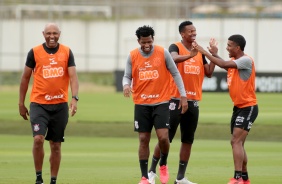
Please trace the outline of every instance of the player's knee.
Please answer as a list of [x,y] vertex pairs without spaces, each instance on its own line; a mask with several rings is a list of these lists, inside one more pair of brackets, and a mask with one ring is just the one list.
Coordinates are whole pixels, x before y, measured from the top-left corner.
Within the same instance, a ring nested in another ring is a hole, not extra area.
[[150,141],[150,136],[140,135],[139,138],[140,145],[148,145]]
[[232,147],[238,145],[242,145],[242,141],[239,139],[231,139],[231,141],[230,142]]
[[34,144],[43,144],[44,142],[44,136],[40,135],[36,135],[35,137],[34,135]]
[[56,152],[60,152],[61,148],[61,142],[52,142],[51,140],[50,144],[51,148],[52,151]]
[[34,137],[34,149],[39,149],[43,148],[44,141],[44,137],[42,136],[37,136],[39,135],[35,136]]
[[159,140],[159,144],[163,144],[161,145],[169,143],[169,139],[166,137],[160,137]]
[[194,140],[194,137],[182,137],[181,140],[182,143],[193,144]]

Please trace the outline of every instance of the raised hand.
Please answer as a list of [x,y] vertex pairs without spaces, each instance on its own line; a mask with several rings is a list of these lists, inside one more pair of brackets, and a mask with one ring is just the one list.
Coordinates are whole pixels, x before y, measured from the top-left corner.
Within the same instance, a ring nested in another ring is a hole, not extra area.
[[217,55],[218,49],[217,44],[218,46],[218,42],[214,39],[216,38],[211,38],[209,42],[209,45],[211,46],[207,47],[209,51],[212,55]]

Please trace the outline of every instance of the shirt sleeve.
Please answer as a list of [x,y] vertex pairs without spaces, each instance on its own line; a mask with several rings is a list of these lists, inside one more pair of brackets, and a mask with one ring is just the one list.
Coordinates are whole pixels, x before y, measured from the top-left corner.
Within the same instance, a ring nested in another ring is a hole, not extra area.
[[73,53],[72,52],[70,48],[69,53],[69,58],[68,63],[68,67],[76,66]]
[[169,53],[176,52],[179,54],[179,49],[176,44],[171,44],[169,47]]
[[241,57],[236,60],[233,61],[236,63],[237,67],[237,69],[251,69],[252,67],[252,60],[247,56],[243,56]]
[[252,72],[252,62],[251,58],[250,58],[247,56],[243,56],[241,57],[236,60],[234,60],[235,64],[236,62],[237,68],[239,71],[240,78],[243,80],[247,80],[250,76]]
[[172,58],[169,52],[165,48],[164,52],[165,50],[164,54],[165,52],[165,57],[166,65],[172,76],[176,84],[181,95],[182,96],[186,96],[186,94],[183,82],[180,74],[177,68],[175,63]]
[[203,64],[204,65],[209,63],[207,61],[205,55],[202,54]]
[[34,55],[33,49],[31,49],[28,53],[25,65],[30,68],[35,68],[36,64],[35,60]]
[[132,78],[132,64],[130,55],[129,54],[127,60],[126,64],[123,78],[122,83],[123,87],[125,85],[127,85],[131,86]]

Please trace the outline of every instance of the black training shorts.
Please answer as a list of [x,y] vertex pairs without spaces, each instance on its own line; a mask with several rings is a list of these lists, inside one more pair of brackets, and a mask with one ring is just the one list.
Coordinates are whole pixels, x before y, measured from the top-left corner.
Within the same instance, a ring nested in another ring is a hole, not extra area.
[[31,127],[33,132],[33,136],[38,135],[44,135],[46,140],[51,140],[54,142],[64,142],[64,133],[68,120],[69,113],[68,110],[68,104],[66,103],[54,104],[40,104],[32,102],[30,105],[30,117]]
[[179,103],[180,101],[175,99],[171,99],[169,109],[170,107],[170,123],[169,138],[171,143],[175,135],[179,124],[180,124],[181,138],[181,142],[186,143],[192,144],[194,140],[195,131],[196,131],[198,123],[199,114],[199,110],[198,101],[188,101],[188,110],[183,114],[181,114],[181,109],[182,108],[178,109]]
[[157,129],[165,128],[169,128],[169,102],[161,104],[152,106],[146,105],[135,105],[134,114],[134,130],[138,132],[151,132],[153,126]]
[[233,108],[233,112],[231,120],[231,134],[233,134],[233,131],[234,127],[242,128],[243,129],[249,132],[254,122],[258,115],[258,105],[254,105],[256,106],[252,106],[241,108],[239,108],[235,106]]

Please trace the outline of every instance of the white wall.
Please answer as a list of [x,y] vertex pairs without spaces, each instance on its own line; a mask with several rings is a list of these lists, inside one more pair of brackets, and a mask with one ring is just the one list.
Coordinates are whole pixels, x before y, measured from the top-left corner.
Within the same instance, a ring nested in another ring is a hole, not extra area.
[[[143,20],[130,20],[118,22],[112,21],[100,21],[87,22],[71,20],[65,20],[58,22],[62,32],[60,42],[69,46],[72,50],[76,59],[77,69],[80,71],[106,71],[123,70],[129,51],[139,46],[136,40],[135,32],[138,27],[145,25],[153,26],[156,33],[154,42],[167,48],[172,43],[180,40],[178,29],[178,24],[184,20],[169,20],[145,19]],[[247,42],[245,52],[254,58],[258,72],[282,72],[282,61],[281,56],[282,48],[280,45],[282,42],[282,19],[261,19],[257,20],[253,19],[193,19],[191,20],[197,29],[197,40],[204,47],[208,46],[209,37],[215,37],[219,42],[219,55],[228,60],[228,55],[226,49],[227,38],[233,34],[241,34],[246,38]],[[0,23],[0,71],[21,71],[25,63],[27,52],[34,46],[44,42],[42,31],[45,25],[45,20],[24,20],[20,21],[10,20],[2,20]],[[221,71],[218,67],[216,70]]]

